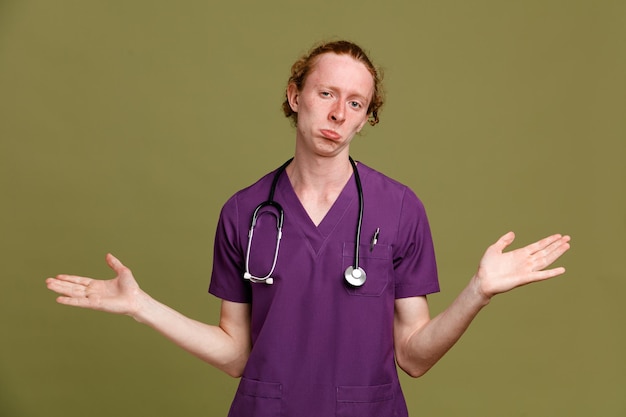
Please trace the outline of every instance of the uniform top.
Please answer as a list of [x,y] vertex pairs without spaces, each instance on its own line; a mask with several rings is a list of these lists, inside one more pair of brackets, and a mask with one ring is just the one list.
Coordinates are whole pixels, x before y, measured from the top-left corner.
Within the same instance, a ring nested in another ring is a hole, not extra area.
[[[233,417],[290,416],[407,416],[406,405],[400,389],[394,358],[393,339],[394,299],[425,295],[439,291],[434,250],[428,221],[422,203],[409,188],[360,163],[358,167],[363,190],[364,211],[358,264],[366,271],[367,280],[362,287],[352,288],[345,283],[343,273],[347,267],[354,264],[355,235],[358,215],[358,194],[353,175],[321,223],[316,227],[302,206],[285,172],[279,178],[274,198],[285,211],[283,233],[272,285],[244,281],[243,276],[251,216],[257,205],[268,198],[274,171],[232,197],[223,206],[216,233],[210,293],[225,300],[251,304],[251,326],[252,350],[229,414]],[[260,210],[251,249],[249,265],[252,275],[263,277],[271,270],[276,242],[276,217],[267,212],[275,209],[271,207]],[[371,248],[371,239],[378,228],[380,232],[377,243]]]

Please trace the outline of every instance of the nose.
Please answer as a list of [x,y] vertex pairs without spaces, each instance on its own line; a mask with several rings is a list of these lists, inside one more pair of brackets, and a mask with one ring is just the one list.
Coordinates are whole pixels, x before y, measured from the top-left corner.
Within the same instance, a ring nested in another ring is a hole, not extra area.
[[329,115],[329,117],[332,121],[337,122],[343,122],[345,119],[345,110],[341,102],[336,102],[331,109]]

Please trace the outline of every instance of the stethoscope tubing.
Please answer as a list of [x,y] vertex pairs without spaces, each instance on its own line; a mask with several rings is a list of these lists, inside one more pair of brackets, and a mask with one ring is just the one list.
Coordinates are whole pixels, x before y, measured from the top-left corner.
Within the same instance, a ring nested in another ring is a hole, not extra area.
[[[251,226],[249,230],[245,264],[246,271],[244,274],[244,278],[251,280],[253,282],[262,282],[273,283],[271,276],[274,271],[276,266],[280,243],[282,236],[282,230],[284,219],[284,212],[281,205],[274,201],[266,201],[257,206],[254,212],[252,218]],[[249,266],[250,250],[258,213],[262,208],[269,206],[275,207],[278,215],[272,212],[268,212],[277,218],[277,237],[273,259],[272,267],[266,276],[260,277],[253,276],[249,271]]]
[[[274,200],[274,196],[278,181],[281,175],[288,165],[292,162],[293,158],[291,158],[282,165],[276,170],[270,189],[268,200],[261,203],[256,207],[252,215],[250,228],[248,234],[248,238],[245,261],[245,267],[244,278],[252,282],[272,284],[274,279],[271,276],[275,269],[282,235],[282,229],[284,221],[284,211],[281,205]],[[270,213],[276,217],[277,225],[277,236],[276,243],[272,265],[268,274],[263,277],[258,277],[251,274],[249,266],[250,252],[252,244],[252,240],[259,212],[263,207],[273,206],[278,214],[270,211]],[[354,266],[348,267],[344,273],[345,280],[350,286],[357,287],[362,286],[366,279],[366,273],[359,265],[360,238],[362,226],[364,207],[362,185],[355,161],[349,156],[349,160],[353,170],[355,182],[357,189],[359,209],[356,228],[355,241],[355,251]]]
[[355,250],[354,269],[359,269],[359,256],[360,238],[362,226],[364,207],[362,187],[359,174],[355,162],[350,156],[349,159],[353,169],[358,196],[359,202],[359,209],[357,221],[355,240]]

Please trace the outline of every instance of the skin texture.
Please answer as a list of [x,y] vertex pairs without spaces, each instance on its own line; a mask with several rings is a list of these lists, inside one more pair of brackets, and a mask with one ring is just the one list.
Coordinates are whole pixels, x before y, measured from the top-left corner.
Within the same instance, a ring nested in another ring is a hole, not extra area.
[[550,269],[545,269],[569,249],[570,237],[556,234],[522,248],[508,252],[503,252],[513,241],[515,237],[514,232],[509,232],[488,248],[481,260],[477,271],[467,286],[446,310],[433,319],[429,318],[427,301],[425,297],[417,297],[395,300],[394,339],[398,364],[405,372],[414,377],[423,375],[452,347],[465,331],[482,308],[487,305],[493,296],[533,282],[541,281],[563,274],[566,270],[561,267]]
[[374,86],[372,76],[363,64],[346,55],[326,54],[320,56],[313,70],[308,76],[302,90],[298,91],[294,84],[290,84],[287,89],[287,96],[292,110],[298,113],[298,122],[296,134],[296,145],[294,161],[288,166],[286,171],[294,189],[310,218],[316,225],[320,223],[342,190],[352,173],[352,169],[348,161],[350,143],[368,120],[367,108]]
[[[367,110],[373,87],[373,78],[363,64],[348,56],[330,53],[320,56],[300,91],[292,83],[287,89],[289,104],[298,115],[294,159],[286,171],[296,193],[314,223],[319,224],[351,176],[352,169],[348,160],[350,143],[368,120]],[[516,250],[505,252],[516,237],[510,231],[487,249],[467,286],[444,312],[431,319],[426,297],[415,297],[395,300],[394,340],[398,365],[410,375],[416,377],[424,374],[456,343],[478,313],[496,295],[527,284],[555,277],[564,273],[564,268],[548,268],[569,249],[570,236],[555,234]],[[116,275],[114,279],[104,280],[62,274],[45,280],[49,289],[59,294],[57,301],[62,304],[127,315],[153,328],[182,348],[234,377],[241,376],[251,348],[250,335],[250,305],[223,301],[218,326],[208,325],[186,317],[152,298],[139,287],[131,271],[109,253],[105,259]]]

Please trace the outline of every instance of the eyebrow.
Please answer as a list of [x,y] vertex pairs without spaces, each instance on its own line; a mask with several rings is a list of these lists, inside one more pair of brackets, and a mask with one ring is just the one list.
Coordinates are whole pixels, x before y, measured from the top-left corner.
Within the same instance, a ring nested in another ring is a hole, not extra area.
[[[348,92],[347,96],[350,98],[356,98],[361,100],[366,103],[369,103],[370,99],[358,92]],[[342,89],[338,88],[331,85],[319,83],[318,88],[325,89],[333,91],[338,91]]]

